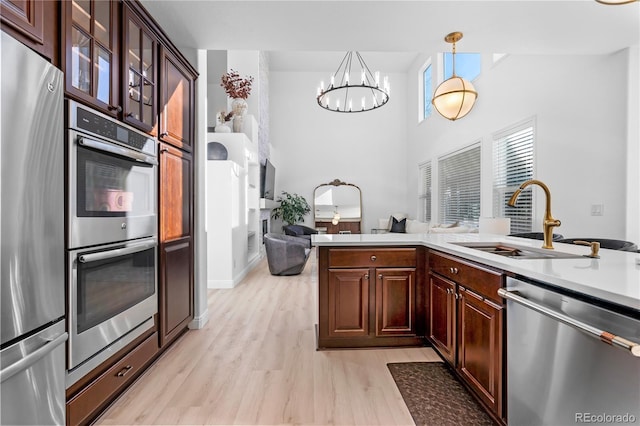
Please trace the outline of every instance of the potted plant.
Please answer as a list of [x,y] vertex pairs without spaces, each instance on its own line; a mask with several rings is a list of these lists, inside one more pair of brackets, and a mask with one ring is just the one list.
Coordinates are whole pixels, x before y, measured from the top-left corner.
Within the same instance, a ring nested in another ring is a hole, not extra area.
[[282,219],[287,225],[294,225],[295,223],[303,220],[305,215],[309,213],[311,209],[305,198],[297,194],[292,194],[282,190],[282,194],[276,201],[280,202],[280,206],[273,209],[271,214],[273,219]]

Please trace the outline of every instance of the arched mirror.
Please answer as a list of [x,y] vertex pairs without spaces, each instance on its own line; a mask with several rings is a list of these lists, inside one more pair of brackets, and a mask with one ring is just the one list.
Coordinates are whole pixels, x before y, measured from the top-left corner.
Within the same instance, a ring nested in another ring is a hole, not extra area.
[[334,181],[324,184],[318,185],[314,190],[314,215],[315,227],[321,232],[325,232],[330,234],[345,233],[361,233],[362,209],[362,202],[361,191],[358,186],[335,179]]

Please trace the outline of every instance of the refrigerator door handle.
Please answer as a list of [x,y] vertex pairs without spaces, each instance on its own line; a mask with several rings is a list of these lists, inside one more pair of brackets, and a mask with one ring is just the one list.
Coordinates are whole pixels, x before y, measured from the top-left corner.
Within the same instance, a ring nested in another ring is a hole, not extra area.
[[498,295],[504,298],[512,301],[565,324],[590,336],[600,340],[610,345],[628,351],[632,356],[640,357],[640,344],[616,335],[583,322],[543,305],[537,304],[518,294],[517,290],[504,289],[502,288],[498,290]]
[[0,383],[4,382],[16,374],[27,369],[52,351],[67,340],[68,334],[65,332],[52,340],[50,340],[44,345],[28,355],[9,366],[0,370]]

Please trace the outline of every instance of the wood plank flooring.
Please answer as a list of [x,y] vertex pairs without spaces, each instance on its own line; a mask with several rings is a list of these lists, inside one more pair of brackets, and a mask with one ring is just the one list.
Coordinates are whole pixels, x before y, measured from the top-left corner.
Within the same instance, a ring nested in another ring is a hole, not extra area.
[[97,424],[107,425],[154,424],[233,424],[252,425],[267,424],[350,425],[412,425],[413,421],[386,366],[390,362],[425,361],[440,361],[431,348],[384,349],[315,351],[315,333],[316,311],[315,288],[317,284],[316,260],[313,252],[304,271],[300,276],[286,277],[270,276],[265,259],[234,289],[210,290],[208,296],[209,321],[203,329],[190,331],[177,342],[115,403],[98,420]]

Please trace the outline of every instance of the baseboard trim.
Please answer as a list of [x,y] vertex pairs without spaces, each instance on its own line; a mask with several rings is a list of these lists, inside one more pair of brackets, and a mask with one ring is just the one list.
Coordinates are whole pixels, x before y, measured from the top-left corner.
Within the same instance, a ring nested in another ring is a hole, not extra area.
[[197,317],[193,317],[195,318],[188,324],[188,328],[191,329],[201,329],[205,326],[209,319],[209,313],[207,308],[202,314]]

